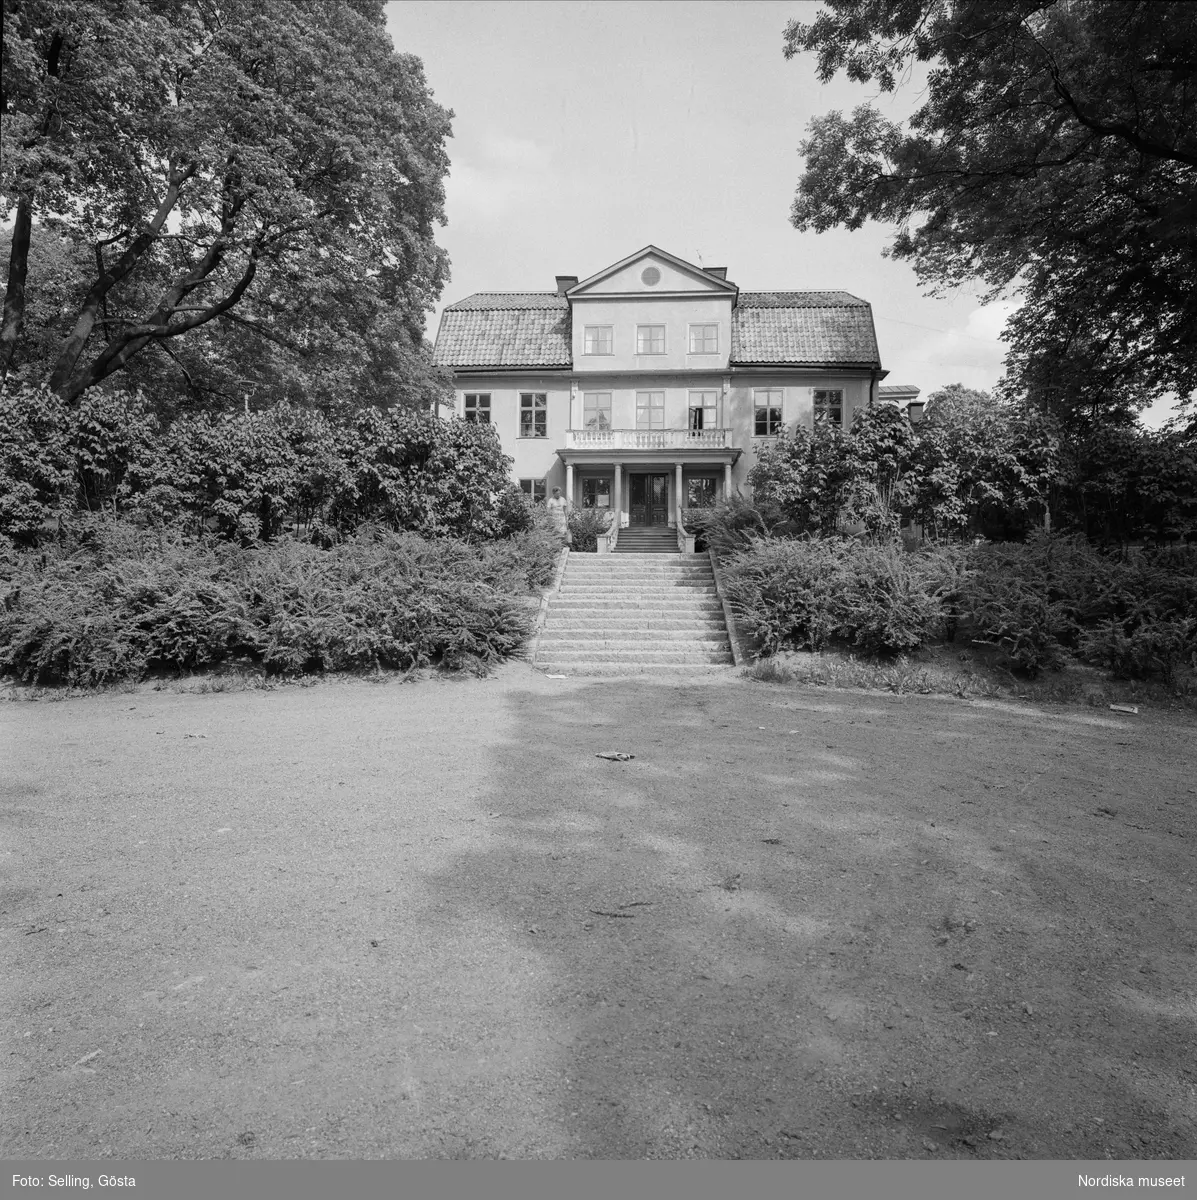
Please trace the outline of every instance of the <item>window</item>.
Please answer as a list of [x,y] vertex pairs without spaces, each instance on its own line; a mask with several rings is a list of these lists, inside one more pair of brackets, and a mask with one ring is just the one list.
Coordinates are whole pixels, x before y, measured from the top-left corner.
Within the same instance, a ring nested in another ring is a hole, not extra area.
[[693,431],[717,428],[717,413],[718,391],[709,391],[691,391],[689,395],[689,429]]
[[689,326],[689,354],[712,354],[718,352],[718,324],[695,324]]
[[640,355],[665,353],[665,325],[637,325],[637,348],[636,353]]
[[754,391],[755,420],[754,431],[755,436],[773,436],[782,431],[782,389],[764,389]]
[[543,479],[519,479],[520,490],[534,502],[545,502],[546,494],[545,483]]
[[816,425],[823,424],[842,426],[843,408],[843,391],[838,389],[834,390],[828,390],[816,389],[814,393],[814,420]]
[[583,478],[582,483],[582,508],[611,508],[611,478]]
[[611,392],[586,392],[584,396],[584,428],[591,430],[609,430],[611,426]]
[[613,326],[584,326],[584,355],[613,355]]
[[468,422],[484,424],[491,424],[491,394],[466,394],[464,398],[464,419]]
[[519,437],[542,438],[547,437],[547,395],[543,393],[520,393],[520,416]]
[[716,500],[716,479],[712,477],[699,477],[686,479],[686,503],[689,508],[705,508],[714,507]]
[[664,429],[664,392],[659,390],[654,392],[636,392],[636,429]]

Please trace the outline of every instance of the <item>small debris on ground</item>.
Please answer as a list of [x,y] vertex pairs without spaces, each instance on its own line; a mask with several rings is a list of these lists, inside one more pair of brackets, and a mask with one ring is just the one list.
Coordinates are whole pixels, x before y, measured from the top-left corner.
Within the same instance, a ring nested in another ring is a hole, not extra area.
[[624,752],[600,752],[594,756],[612,761],[624,762],[632,760],[635,756],[632,754]]
[[725,890],[730,891],[739,890],[742,873],[735,873],[726,877],[718,886]]
[[1138,706],[1119,704],[1111,704],[1109,707],[1111,711],[1136,715],[1140,712]]
[[552,679],[565,679],[568,677],[563,674],[546,674],[545,678]]
[[588,910],[594,915],[617,919],[633,919],[635,914],[631,913],[607,911],[603,910]]

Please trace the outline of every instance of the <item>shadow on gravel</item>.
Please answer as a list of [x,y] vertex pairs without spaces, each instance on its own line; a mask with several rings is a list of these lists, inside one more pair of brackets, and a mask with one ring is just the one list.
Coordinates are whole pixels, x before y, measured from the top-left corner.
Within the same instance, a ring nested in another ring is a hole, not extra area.
[[[576,1157],[1187,1157],[1197,1153],[1194,1120],[1193,808],[1185,750],[1157,758],[1150,796],[1124,746],[1143,735],[1114,720],[917,700],[753,687],[630,682],[591,684],[553,696],[510,692],[512,740],[493,751],[489,789],[479,802],[490,836],[429,879],[440,906],[492,920],[538,969],[535,1042],[528,1048]],[[636,755],[624,764],[595,757],[608,749]]]

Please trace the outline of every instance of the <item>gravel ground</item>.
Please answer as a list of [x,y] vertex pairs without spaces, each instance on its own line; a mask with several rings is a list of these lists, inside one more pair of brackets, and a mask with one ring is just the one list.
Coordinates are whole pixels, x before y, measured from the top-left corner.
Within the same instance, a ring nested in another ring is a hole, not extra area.
[[[1197,1157],[1197,771],[1193,717],[1023,706],[764,685],[722,674],[697,682],[548,680],[515,663],[490,680],[381,685],[364,681],[210,696],[154,692],[0,706],[0,935],[3,944],[0,1154],[12,1158],[174,1158]],[[623,764],[595,757],[608,749],[636,755]]]

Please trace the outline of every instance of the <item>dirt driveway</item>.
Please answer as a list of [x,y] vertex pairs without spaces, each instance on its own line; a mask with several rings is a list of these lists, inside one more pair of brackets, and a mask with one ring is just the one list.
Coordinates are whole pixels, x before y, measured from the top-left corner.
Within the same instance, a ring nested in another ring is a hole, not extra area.
[[[1190,718],[777,687],[727,677],[699,683],[553,681],[513,664],[494,680],[380,686],[366,682],[219,695],[153,693],[0,706],[0,915],[4,1157],[918,1157],[1185,1158],[1197,1156],[1197,727]],[[627,764],[594,757],[608,748],[636,754]]]

